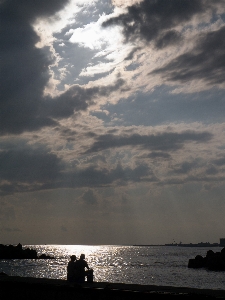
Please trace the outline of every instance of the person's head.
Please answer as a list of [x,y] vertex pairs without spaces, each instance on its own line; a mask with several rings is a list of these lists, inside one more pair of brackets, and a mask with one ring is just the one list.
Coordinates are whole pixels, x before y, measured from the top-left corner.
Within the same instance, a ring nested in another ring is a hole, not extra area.
[[80,257],[81,260],[84,260],[85,258],[85,254],[81,254]]
[[75,261],[76,259],[76,255],[73,255],[69,258],[71,258],[71,261]]

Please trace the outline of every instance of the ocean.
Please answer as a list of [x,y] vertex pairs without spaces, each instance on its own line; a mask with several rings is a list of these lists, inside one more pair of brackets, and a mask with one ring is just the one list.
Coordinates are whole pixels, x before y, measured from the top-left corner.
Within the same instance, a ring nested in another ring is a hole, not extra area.
[[86,259],[90,267],[94,269],[94,281],[101,282],[117,282],[131,284],[154,285],[184,287],[188,287],[204,289],[225,289],[225,272],[216,272],[203,269],[190,269],[187,267],[189,259],[199,255],[205,256],[207,251],[211,249],[215,252],[219,252],[223,248],[191,247],[151,246],[110,246],[112,245],[96,246],[68,245],[26,245],[22,248],[28,247],[36,250],[39,255],[43,253],[56,257],[52,260],[18,260],[0,260],[0,272],[4,272],[13,276],[61,279],[66,280],[66,267],[71,255],[75,254],[78,258],[82,252],[86,255]]

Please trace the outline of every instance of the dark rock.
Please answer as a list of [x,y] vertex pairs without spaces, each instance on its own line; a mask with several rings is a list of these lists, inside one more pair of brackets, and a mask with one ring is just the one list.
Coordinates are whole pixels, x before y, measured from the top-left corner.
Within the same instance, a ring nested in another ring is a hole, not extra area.
[[188,266],[188,268],[202,268],[204,265],[204,260],[202,256],[201,258],[197,256],[195,259],[189,259]]
[[198,255],[194,258],[196,259],[189,259],[188,266],[188,268],[207,268],[208,270],[219,271],[225,271],[225,248],[224,248],[220,251],[222,252],[217,252],[215,253],[211,250],[207,251],[206,257],[203,258],[201,255]]
[[37,258],[42,259],[54,259],[54,257],[48,256],[50,255],[42,254]]
[[208,250],[206,256],[207,258],[212,257],[214,256],[214,252],[212,250]]
[[[49,259],[55,258],[47,255],[43,254],[39,257],[38,258],[36,250],[28,248],[24,249],[23,249],[21,244],[20,243],[16,246],[10,245],[4,245],[0,244],[0,259],[36,259],[40,258]],[[44,257],[41,257],[42,256]]]

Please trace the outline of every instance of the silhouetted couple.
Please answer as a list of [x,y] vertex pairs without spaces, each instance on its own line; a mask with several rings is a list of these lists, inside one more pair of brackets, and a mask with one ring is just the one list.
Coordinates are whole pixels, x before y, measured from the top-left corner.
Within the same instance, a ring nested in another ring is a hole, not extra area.
[[91,270],[90,269],[86,261],[85,260],[85,255],[83,254],[81,254],[79,260],[76,260],[76,256],[74,255],[73,255],[70,257],[71,259],[68,264],[67,269],[67,280],[72,283],[76,282],[77,283],[81,283],[85,281],[85,276],[91,275],[91,273],[93,278],[93,271]]

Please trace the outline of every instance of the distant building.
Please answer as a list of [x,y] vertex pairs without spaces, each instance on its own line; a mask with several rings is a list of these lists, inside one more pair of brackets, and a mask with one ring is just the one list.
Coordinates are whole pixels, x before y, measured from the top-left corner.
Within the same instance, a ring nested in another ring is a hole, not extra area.
[[221,247],[225,247],[225,238],[220,238],[220,245]]

